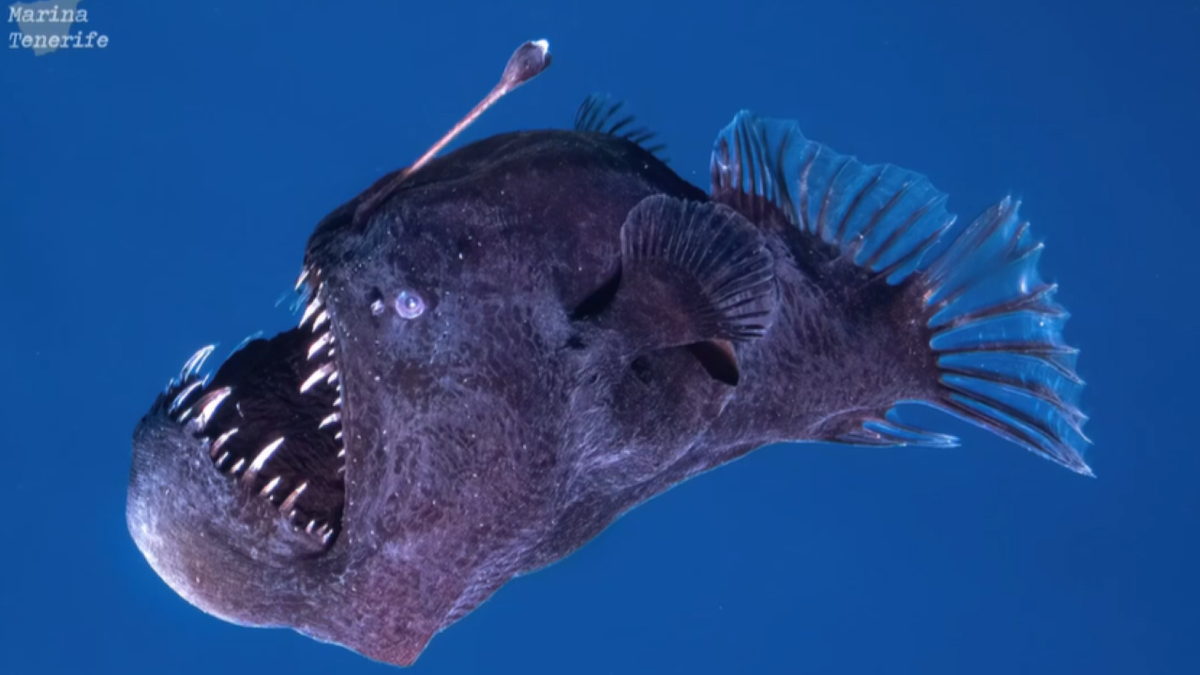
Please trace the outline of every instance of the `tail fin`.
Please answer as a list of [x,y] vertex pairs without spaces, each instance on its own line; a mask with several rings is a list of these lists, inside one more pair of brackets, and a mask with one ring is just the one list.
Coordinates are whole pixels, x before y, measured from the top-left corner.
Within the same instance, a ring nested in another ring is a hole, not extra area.
[[[1006,197],[956,234],[951,229],[956,219],[945,210],[946,197],[922,175],[890,165],[866,165],[803,137],[795,121],[761,120],[744,110],[718,136],[712,156],[712,197],[756,218],[766,209],[775,209],[807,235],[839,250],[835,261],[859,267],[870,280],[908,286],[923,305],[921,315],[931,333],[930,346],[936,356],[938,383],[931,400],[918,401],[953,414],[1084,475],[1093,475],[1080,453],[1089,442],[1082,430],[1086,418],[1076,404],[1084,384],[1075,372],[1076,350],[1064,344],[1061,333],[1069,314],[1052,299],[1058,286],[1042,282],[1036,268],[1043,244],[1032,239],[1027,222],[1020,221],[1017,202]],[[954,445],[957,439],[902,424],[894,408],[866,415],[837,440],[862,445]]]
[[1061,333],[1069,314],[1052,299],[1058,285],[1042,282],[1036,266],[1044,245],[1031,237],[1028,223],[1018,218],[1018,202],[1008,197],[979,216],[913,279],[923,288],[929,327],[934,330],[931,346],[938,356],[941,395],[935,405],[1083,474],[1092,475],[1077,448],[1089,442],[1082,430],[1086,417],[1075,404],[1084,383],[1075,372],[1077,350],[1064,344]]

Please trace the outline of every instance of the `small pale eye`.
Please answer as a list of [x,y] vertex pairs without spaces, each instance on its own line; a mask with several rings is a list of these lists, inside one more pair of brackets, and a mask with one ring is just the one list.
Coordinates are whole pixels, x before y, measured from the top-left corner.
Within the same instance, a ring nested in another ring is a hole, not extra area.
[[395,304],[396,311],[402,318],[409,319],[414,319],[420,316],[425,310],[425,302],[416,292],[405,290],[399,293],[396,299]]

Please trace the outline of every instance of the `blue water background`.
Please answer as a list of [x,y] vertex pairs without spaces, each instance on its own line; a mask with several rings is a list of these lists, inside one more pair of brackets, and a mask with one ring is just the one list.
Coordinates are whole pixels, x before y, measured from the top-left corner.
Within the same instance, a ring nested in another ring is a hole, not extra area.
[[170,2],[85,0],[91,27],[111,36],[105,51],[0,54],[0,674],[387,673],[389,668],[287,631],[238,629],[192,609],[155,576],[125,532],[124,506],[132,428],[154,396],[194,350],[211,341],[230,347],[254,330],[279,331],[294,320],[274,304],[295,277],[307,235],[325,213],[427,148],[493,84],[510,52],[524,39],[549,38],[554,67],[484,116],[467,139],[518,128],[565,127],[588,92],[609,90],[659,132],[679,173],[706,188],[708,155],[714,135],[740,108],[799,120],[806,135],[870,162],[888,161],[927,173],[965,218],[1012,191],[1047,244],[1042,268],[1073,315],[1066,338],[1080,348],[1095,481],[1073,474],[978,430],[936,414],[917,416],[963,438],[964,447],[948,450],[775,446],[681,486],[630,514],[570,559],[506,586],[483,607],[435,639],[416,666],[416,673],[829,673],[1193,675],[1200,672],[1200,458],[1196,442],[1198,182],[1200,99],[1200,9],[1196,0],[1074,1],[606,2]]

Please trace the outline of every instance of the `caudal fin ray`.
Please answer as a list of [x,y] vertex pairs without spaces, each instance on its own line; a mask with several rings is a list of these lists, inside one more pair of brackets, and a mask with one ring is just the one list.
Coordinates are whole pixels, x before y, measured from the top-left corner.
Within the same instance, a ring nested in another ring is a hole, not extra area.
[[[1043,244],[1032,239],[1028,223],[1018,217],[1019,202],[1008,197],[987,210],[943,250],[916,280],[924,289],[929,326],[935,330],[930,343],[939,356],[940,386],[950,393],[935,404],[954,414],[991,430],[1077,472],[1091,475],[1080,450],[1091,441],[1082,433],[1085,416],[1076,405],[1083,383],[1075,373],[1076,350],[1063,343],[1062,334],[1070,314],[1053,299],[1058,287],[1042,281],[1037,270]],[[1003,356],[964,372],[962,365],[946,364],[947,355],[962,359],[985,354]]]
[[1077,399],[1084,385],[1073,373],[1066,373],[1044,360],[1005,353],[980,354],[976,353],[944,354],[938,358],[938,366],[944,377],[955,376],[991,382],[996,386],[1037,398],[1053,405],[1074,424],[1081,425],[1088,418],[1071,402]]
[[[1037,271],[1043,245],[1032,238],[1028,223],[1019,219],[1019,201],[1006,197],[963,228],[955,230],[956,218],[946,210],[947,197],[922,175],[891,165],[866,165],[805,138],[793,121],[761,120],[744,110],[721,132],[714,146],[711,169],[713,197],[753,218],[773,211],[813,238],[835,246],[841,255],[825,264],[853,264],[891,285],[906,284],[909,290],[897,296],[899,302],[918,303],[910,310],[926,322],[937,366],[929,397],[920,401],[968,421],[1082,474],[1091,474],[1080,453],[1089,442],[1082,429],[1087,418],[1076,405],[1084,383],[1075,372],[1077,351],[1064,343],[1061,335],[1069,313],[1053,299],[1058,286],[1041,281]],[[892,408],[859,415],[830,428],[832,441],[866,445],[949,445],[951,437],[903,425]]]

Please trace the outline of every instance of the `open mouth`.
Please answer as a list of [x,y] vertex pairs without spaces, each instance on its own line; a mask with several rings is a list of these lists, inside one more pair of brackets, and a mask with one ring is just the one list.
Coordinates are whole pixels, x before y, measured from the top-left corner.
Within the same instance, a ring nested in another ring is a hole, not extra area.
[[201,369],[213,350],[212,345],[200,350],[187,361],[179,377],[171,381],[154,406],[189,431],[202,445],[217,471],[249,496],[268,501],[295,530],[303,532],[324,548],[333,544],[341,528],[345,499],[345,454],[341,421],[342,390],[335,356],[336,348],[331,316],[323,302],[320,283],[304,274],[296,286],[308,301],[298,326],[268,339],[252,339],[231,354],[212,375],[201,375]]

